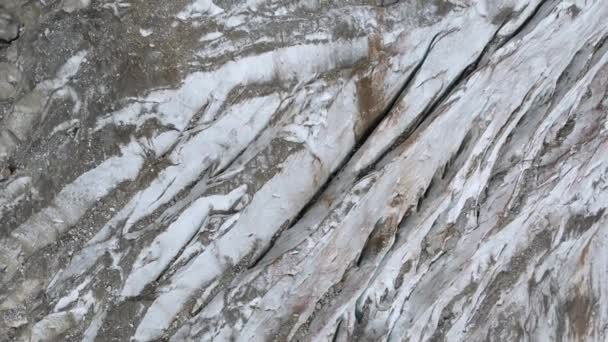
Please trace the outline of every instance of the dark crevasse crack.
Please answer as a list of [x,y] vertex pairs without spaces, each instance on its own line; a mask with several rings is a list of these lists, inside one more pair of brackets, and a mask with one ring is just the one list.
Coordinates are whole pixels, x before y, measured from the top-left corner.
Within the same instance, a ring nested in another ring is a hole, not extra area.
[[[360,140],[344,159],[334,173],[332,173],[311,199],[291,222],[288,229],[294,226],[315,204],[328,188],[335,180],[339,180],[341,175],[351,159],[370,137],[380,124],[398,105],[400,101],[410,89],[415,79],[428,57],[434,45],[441,37],[449,34],[450,32],[441,31],[434,35],[428,45],[421,59],[402,84],[397,92],[391,99],[380,114],[362,135]],[[418,129],[423,123],[453,92],[457,87],[463,83],[478,69],[480,62],[489,51],[497,38],[497,35],[501,28],[505,25],[506,21],[496,29],[492,37],[475,60],[462,70],[462,71],[436,99],[430,103],[419,118],[414,124],[414,128],[402,134],[392,146],[387,151],[383,153],[372,163],[370,167],[363,170],[355,177],[355,181],[363,178],[368,175],[383,158],[408,138],[410,134]],[[251,265],[249,269],[254,269],[272,248],[278,237],[283,230],[282,228],[262,254]],[[392,233],[393,237],[398,229],[395,229]]]
[[247,266],[247,270],[255,269],[265,258],[272,249],[273,248],[281,233],[291,225],[291,222],[298,222],[294,220],[295,221],[288,221],[284,224],[282,226],[271,238],[269,243],[263,247],[262,251],[257,255],[255,257]]
[[556,7],[559,2],[558,0],[544,0],[539,2],[528,17],[524,20],[520,26],[515,29],[512,33],[504,37],[501,37],[497,44],[497,49],[501,48],[508,43],[513,40],[523,36],[532,31],[541,20]]
[[418,63],[408,75],[393,97],[389,101],[381,112],[363,133],[358,141],[348,154],[341,162],[334,172],[329,176],[325,182],[317,191],[311,199],[292,221],[290,228],[301,219],[304,215],[319,199],[331,184],[336,180],[340,178],[348,163],[357,152],[369,138],[384,119],[397,105],[410,88],[418,73],[426,60],[442,31],[433,36],[426,49],[422,57]]
[[344,161],[343,166],[347,163],[358,150],[369,138],[388,114],[390,114],[397,106],[403,97],[407,94],[418,74],[428,57],[435,43],[442,37],[449,34],[451,32],[442,32],[435,33],[431,40],[421,59],[408,76],[394,96],[389,101],[381,113],[364,132],[361,137],[361,138],[355,147]]
[[341,326],[343,322],[343,319],[341,319],[337,322],[335,331],[332,338],[332,342],[337,342],[339,341],[340,333]]
[[494,52],[492,47],[497,39],[499,30],[508,22],[504,21],[495,31],[492,37],[488,42],[474,61],[463,69],[455,79],[434,99],[428,105],[410,126],[410,127],[400,134],[392,145],[385,151],[379,154],[369,166],[361,171],[357,176],[358,179],[361,179],[377,168],[377,165],[386,158],[386,156],[390,155],[419,129],[423,126],[431,123],[438,114],[437,110],[450,96],[454,91],[468,80],[480,67],[480,65],[486,65],[481,63],[487,55]]
[[[432,101],[418,118],[414,124],[412,129],[404,132],[390,148],[376,159],[371,165],[374,166],[402,143],[414,132],[422,126],[426,120],[434,114],[439,106],[455,91],[455,89],[468,80],[473,73],[478,70],[481,62],[487,55],[495,51],[492,47],[494,46],[499,32],[506,22],[506,20],[494,33],[492,37],[484,47],[481,52],[474,61],[462,70],[462,71],[436,99]],[[378,232],[375,229],[370,235],[367,242],[365,244],[364,249],[356,261],[355,265],[359,266],[363,259],[367,259],[372,255],[368,255],[371,251],[369,248]],[[384,232],[382,240],[387,241],[394,238],[403,222],[410,215],[407,213],[400,218],[395,227],[396,228]],[[389,253],[395,246],[393,242],[383,248],[386,252],[383,254]],[[430,184],[424,192],[420,199],[424,198],[426,193],[432,185]],[[445,171],[440,168],[437,178]],[[392,105],[391,109],[396,105],[396,101]],[[405,87],[402,91],[408,91]],[[371,254],[377,254],[372,252]]]
[[333,173],[331,173],[327,179],[306,204],[293,219],[286,223],[285,228],[280,229],[273,237],[267,247],[250,265],[247,269],[252,269],[258,266],[260,261],[264,260],[266,256],[273,247],[281,233],[286,229],[290,229],[318,202],[321,197],[333,182],[339,180],[341,175],[351,159],[355,154],[364,144],[383,120],[397,105],[410,88],[415,79],[431,51],[438,38],[443,32],[438,32],[431,39],[422,57],[403,82],[396,93],[388,102],[381,112],[363,133],[361,137],[354,147],[342,161]]
[[408,75],[392,98],[388,102],[381,112],[363,133],[361,137],[354,147],[342,161],[335,171],[331,173],[327,179],[295,217],[286,223],[284,228],[280,229],[273,237],[268,245],[260,255],[249,265],[248,269],[252,269],[258,266],[261,261],[265,259],[266,255],[271,251],[281,233],[286,229],[290,229],[318,202],[321,197],[333,182],[339,180],[341,175],[349,162],[355,154],[363,145],[368,139],[386,116],[391,112],[410,88],[419,71],[424,63],[438,38],[443,32],[439,32],[433,36],[420,60]]
[[365,172],[362,172],[360,177],[364,177],[368,173],[375,168],[377,164],[404,142],[416,131],[423,125],[428,124],[433,121],[427,119],[436,114],[437,109],[441,106],[458,87],[465,83],[475,72],[489,63],[489,59],[493,54],[507,43],[518,36],[533,29],[540,19],[538,17],[545,15],[553,9],[557,4],[557,0],[550,0],[546,1],[541,1],[524,22],[510,35],[506,37],[499,37],[500,30],[510,21],[510,18],[506,18],[497,29],[476,59],[464,69],[436,99],[429,104],[422,114],[417,117],[417,121],[413,124],[412,128],[402,133],[392,146],[375,160]]

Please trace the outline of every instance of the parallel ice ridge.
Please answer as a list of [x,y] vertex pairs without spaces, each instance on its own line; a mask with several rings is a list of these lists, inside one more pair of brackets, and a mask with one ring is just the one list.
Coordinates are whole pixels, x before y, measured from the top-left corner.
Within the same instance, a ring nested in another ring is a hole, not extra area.
[[[56,67],[3,106],[0,151],[0,335],[15,341],[235,341],[604,341],[608,339],[608,54],[608,7],[603,0],[415,1],[354,1],[350,3],[192,0],[172,3],[92,0],[42,8],[49,13],[33,29],[43,38],[52,18],[91,21],[95,14],[119,18],[133,39],[124,56],[109,56],[100,45],[84,42],[69,54],[55,52]],[[102,85],[92,77],[103,70],[116,70],[116,79]],[[145,62],[122,70],[124,59],[140,54]],[[28,44],[27,35],[10,44]]]

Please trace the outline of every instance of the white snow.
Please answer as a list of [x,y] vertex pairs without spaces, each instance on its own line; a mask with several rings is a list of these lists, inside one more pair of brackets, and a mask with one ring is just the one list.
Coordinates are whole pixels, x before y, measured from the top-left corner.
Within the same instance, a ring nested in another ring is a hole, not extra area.
[[151,29],[147,29],[141,28],[140,27],[139,32],[142,37],[147,37],[153,34],[153,30]]
[[201,42],[211,41],[219,38],[223,36],[223,33],[216,31],[215,32],[211,32],[206,34],[199,39],[200,43]]
[[183,10],[177,14],[177,18],[184,21],[190,19],[199,18],[205,15],[217,15],[224,12],[223,9],[214,4],[212,0],[195,0]]
[[140,253],[133,266],[133,269],[126,281],[122,291],[122,296],[126,297],[139,295],[146,285],[157,278],[169,265],[170,262],[176,257],[178,253],[192,238],[201,228],[210,212],[217,210],[227,211],[233,207],[246,192],[246,186],[242,186],[225,195],[215,195],[198,199],[180,215],[178,219],[173,223],[162,233],[157,236],[151,244]]

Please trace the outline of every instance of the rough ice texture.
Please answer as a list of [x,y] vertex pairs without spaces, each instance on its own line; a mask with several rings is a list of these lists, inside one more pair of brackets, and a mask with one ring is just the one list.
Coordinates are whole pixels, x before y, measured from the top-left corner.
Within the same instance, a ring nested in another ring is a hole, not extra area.
[[607,341],[608,335],[608,5],[604,0],[403,1],[282,1],[266,0],[30,1],[8,0],[0,6],[0,199],[0,341]]

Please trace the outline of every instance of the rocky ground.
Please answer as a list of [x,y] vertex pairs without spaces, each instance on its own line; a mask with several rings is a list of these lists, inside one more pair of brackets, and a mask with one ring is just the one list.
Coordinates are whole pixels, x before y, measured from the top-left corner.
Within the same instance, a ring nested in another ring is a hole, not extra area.
[[608,2],[601,0],[214,0],[0,0],[0,341],[608,341],[608,95]]

